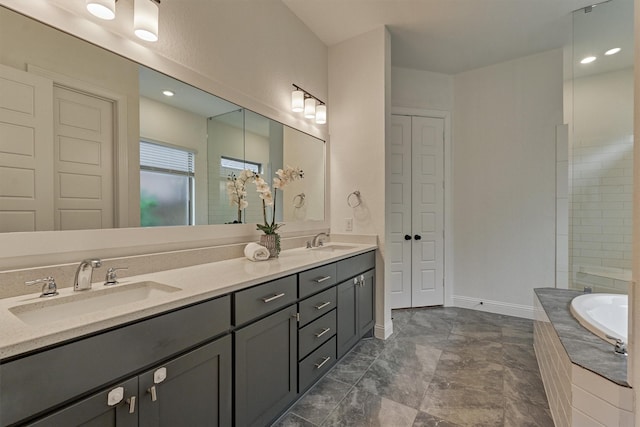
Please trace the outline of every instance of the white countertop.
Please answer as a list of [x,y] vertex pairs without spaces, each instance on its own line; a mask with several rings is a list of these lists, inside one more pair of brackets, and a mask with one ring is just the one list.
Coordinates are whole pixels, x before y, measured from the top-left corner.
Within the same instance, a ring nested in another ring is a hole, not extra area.
[[[336,244],[336,250],[294,249],[282,251],[279,258],[254,263],[246,258],[238,258],[120,279],[119,284],[106,289],[101,282],[93,283],[91,291],[74,292],[72,288],[59,289],[60,295],[49,298],[40,298],[40,293],[0,299],[0,360],[51,345],[174,309],[281,277],[376,249],[376,244]],[[110,292],[115,288],[146,281],[179,288],[177,291],[153,296],[141,301],[130,302],[97,309],[92,312],[62,319],[51,318],[40,324],[27,324],[11,312],[18,307],[37,304],[48,305],[57,301],[63,301],[66,297],[84,294],[91,298],[91,293]]]

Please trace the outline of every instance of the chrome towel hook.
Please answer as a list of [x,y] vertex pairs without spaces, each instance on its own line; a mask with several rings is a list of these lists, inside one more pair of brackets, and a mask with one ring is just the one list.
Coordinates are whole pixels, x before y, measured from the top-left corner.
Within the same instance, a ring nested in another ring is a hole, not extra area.
[[355,190],[347,196],[347,203],[349,207],[354,208],[360,206],[362,202],[361,197],[361,195],[359,190]]
[[293,197],[293,204],[294,208],[298,209],[303,207],[305,203],[305,201],[306,195],[303,193],[301,193]]

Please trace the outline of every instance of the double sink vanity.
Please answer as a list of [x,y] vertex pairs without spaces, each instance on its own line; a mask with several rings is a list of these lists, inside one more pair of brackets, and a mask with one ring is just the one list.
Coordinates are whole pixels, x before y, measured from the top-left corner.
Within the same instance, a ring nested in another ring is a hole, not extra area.
[[96,280],[90,290],[75,293],[72,287],[59,289],[59,295],[40,299],[39,293],[0,299],[0,426],[23,425],[46,426],[77,425],[150,425],[266,426],[275,420],[362,338],[373,331],[375,306],[375,245],[331,243],[321,248],[284,250],[278,258],[260,263],[238,258],[119,279],[119,284],[106,287]]

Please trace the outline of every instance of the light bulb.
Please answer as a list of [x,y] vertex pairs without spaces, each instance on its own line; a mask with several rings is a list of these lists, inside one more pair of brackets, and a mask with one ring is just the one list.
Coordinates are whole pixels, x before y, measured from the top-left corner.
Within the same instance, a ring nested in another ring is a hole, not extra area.
[[116,0],[86,0],[86,8],[90,13],[98,18],[105,20],[113,20],[115,17],[115,4]]
[[303,91],[299,89],[294,89],[296,90],[292,91],[291,98],[291,108],[293,112],[300,112],[304,111],[304,93]]
[[320,124],[325,124],[326,122],[326,106],[325,104],[321,104],[316,107],[315,123]]
[[134,7],[134,33],[142,40],[154,42],[158,40],[158,14],[159,16],[158,4],[152,0],[135,0]]
[[316,109],[316,102],[314,98],[306,98],[304,104],[304,114],[305,118],[313,118],[315,117]]

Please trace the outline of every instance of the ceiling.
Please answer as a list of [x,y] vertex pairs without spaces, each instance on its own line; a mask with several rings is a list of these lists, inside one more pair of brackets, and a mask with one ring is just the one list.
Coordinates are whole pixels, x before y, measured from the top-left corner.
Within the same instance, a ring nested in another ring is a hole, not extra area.
[[[586,0],[282,0],[288,8],[306,24],[328,47],[385,25],[390,29],[392,43],[391,54],[392,65],[396,66],[449,74],[453,74],[561,47],[570,43],[572,35],[571,11],[602,1]],[[627,2],[633,5],[633,0],[613,0]]]

